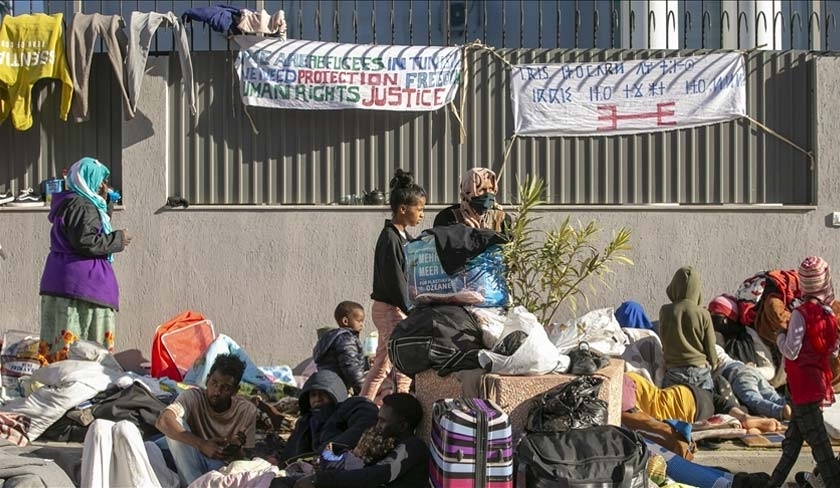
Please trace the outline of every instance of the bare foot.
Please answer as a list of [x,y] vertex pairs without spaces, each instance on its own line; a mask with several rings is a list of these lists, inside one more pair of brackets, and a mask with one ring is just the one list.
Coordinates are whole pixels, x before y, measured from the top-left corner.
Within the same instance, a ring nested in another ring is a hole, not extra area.
[[741,421],[745,429],[758,429],[762,432],[778,432],[783,430],[783,425],[778,421],[774,419],[750,416],[747,416],[746,420]]
[[783,420],[789,420],[791,419],[792,411],[790,404],[786,404],[783,409],[782,416]]

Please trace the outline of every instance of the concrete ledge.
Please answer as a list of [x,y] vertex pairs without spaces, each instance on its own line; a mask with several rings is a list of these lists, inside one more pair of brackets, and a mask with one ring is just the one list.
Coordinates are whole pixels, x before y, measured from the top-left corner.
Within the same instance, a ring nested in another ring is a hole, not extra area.
[[[598,212],[602,211],[621,212],[682,212],[741,213],[768,213],[772,214],[795,213],[807,213],[817,210],[817,206],[803,205],[759,204],[748,205],[736,204],[715,205],[697,204],[636,204],[616,205],[612,204],[598,205],[583,204],[585,205],[543,205],[534,211],[538,213],[561,212]],[[388,205],[338,205],[313,204],[309,205],[295,204],[192,204],[187,208],[179,207],[175,208],[163,207],[158,211],[173,212],[209,212],[213,211],[230,212],[270,212],[303,211],[323,212],[327,211],[350,212],[372,212],[377,213],[390,212]],[[434,213],[450,206],[448,205],[426,205],[426,212]],[[507,211],[513,211],[513,206],[502,206]]]
[[[509,416],[515,441],[523,433],[529,411],[533,403],[547,391],[567,383],[577,376],[568,374],[554,374],[539,376],[511,376],[491,374],[482,374],[480,378],[478,388],[481,397],[491,399]],[[454,374],[441,378],[435,371],[429,370],[415,376],[415,393],[424,410],[424,417],[418,430],[422,438],[429,443],[432,423],[432,406],[437,399],[469,396],[464,394],[464,387]],[[608,408],[608,424],[618,426],[621,422],[621,400],[624,366],[624,360],[612,358],[610,364],[596,373],[605,379],[598,397],[607,402]],[[467,392],[472,390],[467,386]]]

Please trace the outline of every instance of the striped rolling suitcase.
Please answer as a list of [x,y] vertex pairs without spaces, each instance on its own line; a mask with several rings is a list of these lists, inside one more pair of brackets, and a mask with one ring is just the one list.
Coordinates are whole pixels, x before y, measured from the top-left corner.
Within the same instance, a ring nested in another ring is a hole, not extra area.
[[430,469],[431,485],[435,488],[513,488],[513,460],[512,431],[507,416],[499,407],[489,400],[460,398],[439,400],[434,403],[432,418]]

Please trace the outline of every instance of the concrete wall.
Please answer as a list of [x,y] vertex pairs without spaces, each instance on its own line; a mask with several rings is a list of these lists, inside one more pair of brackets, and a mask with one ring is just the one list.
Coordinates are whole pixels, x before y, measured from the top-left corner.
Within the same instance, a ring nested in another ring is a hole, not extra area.
[[[114,265],[121,285],[122,309],[118,316],[117,349],[137,348],[147,356],[156,325],[186,308],[200,311],[213,320],[217,331],[232,336],[261,364],[297,364],[311,353],[317,327],[332,323],[331,313],[338,300],[351,299],[369,305],[373,246],[387,212],[376,209],[337,207],[230,207],[165,210],[167,140],[165,60],[153,59],[142,89],[140,108],[144,115],[124,124],[123,188],[128,204],[114,216],[114,228],[126,228],[136,237],[126,252],[117,255]],[[545,211],[543,225],[557,224],[568,214],[582,221],[597,219],[606,230],[628,225],[633,231],[635,267],[618,268],[611,287],[592,300],[592,307],[615,306],[627,298],[642,302],[653,319],[666,298],[664,290],[675,268],[689,264],[702,270],[705,298],[724,291],[733,292],[739,283],[753,272],[770,268],[793,268],[808,253],[819,253],[840,268],[839,230],[828,226],[831,212],[840,210],[840,123],[836,116],[840,108],[840,58],[820,57],[815,62],[818,189],[818,207],[645,207],[555,208]],[[39,330],[38,282],[48,247],[48,224],[45,210],[15,210],[0,209],[0,242],[7,257],[0,260],[0,306],[3,329]],[[435,209],[429,209],[425,219],[430,225]]]

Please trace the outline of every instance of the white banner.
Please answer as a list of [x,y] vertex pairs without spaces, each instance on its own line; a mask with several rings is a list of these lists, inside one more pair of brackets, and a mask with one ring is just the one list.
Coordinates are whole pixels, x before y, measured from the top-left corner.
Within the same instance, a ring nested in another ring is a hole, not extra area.
[[300,40],[282,41],[251,36],[239,36],[235,39],[241,50],[235,62],[243,103],[252,106],[314,110],[355,108],[360,109],[403,111],[433,111],[454,100],[460,82],[461,50],[456,47],[439,47],[343,44]]
[[624,134],[661,131],[727,121],[746,115],[746,75],[743,55],[736,53],[717,53],[698,56],[643,60],[513,66],[510,74],[512,106],[515,122],[515,134],[529,136],[579,136]]

